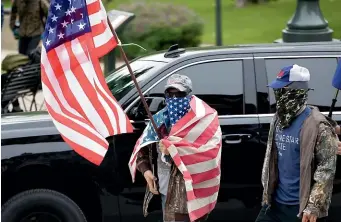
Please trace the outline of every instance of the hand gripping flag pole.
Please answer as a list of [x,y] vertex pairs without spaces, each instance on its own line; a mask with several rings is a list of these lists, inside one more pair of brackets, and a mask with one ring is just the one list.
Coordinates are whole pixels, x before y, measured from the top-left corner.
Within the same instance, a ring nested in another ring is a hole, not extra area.
[[331,119],[333,110],[335,107],[335,105],[337,101],[337,97],[339,92],[340,89],[341,91],[341,58],[338,58],[338,64],[332,81],[332,85],[337,89],[335,95],[335,96],[332,101],[331,107],[330,108],[328,116],[329,117],[330,117]]
[[[160,140],[162,139],[161,134],[155,122],[147,104],[144,96],[139,86],[126,55],[124,51],[121,43],[109,19],[110,18],[107,18],[110,29],[118,44],[118,47],[125,63],[126,63],[128,69],[135,86],[138,92],[144,107],[154,129]],[[152,151],[152,164],[153,174],[157,179],[157,155],[156,151],[150,150],[151,153]],[[154,181],[154,186],[156,185]]]

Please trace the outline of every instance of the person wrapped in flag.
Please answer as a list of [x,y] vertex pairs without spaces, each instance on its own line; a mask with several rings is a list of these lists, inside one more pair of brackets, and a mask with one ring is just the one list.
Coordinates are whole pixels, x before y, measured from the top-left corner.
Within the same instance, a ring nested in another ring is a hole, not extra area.
[[[128,165],[134,182],[136,169],[144,175],[148,185],[143,208],[144,215],[147,216],[148,212],[148,205],[153,195],[161,195],[161,201],[163,212],[164,221],[205,221],[210,213],[214,208],[217,200],[220,183],[220,163],[221,157],[222,135],[217,113],[218,112],[207,105],[207,104],[195,96],[190,94],[192,90],[192,81],[186,76],[178,74],[170,76],[165,87],[166,107],[153,116],[157,126],[163,137],[159,139],[151,123],[146,127],[142,135],[137,142]],[[157,164],[158,190],[154,182],[156,178],[151,169],[151,158],[150,149],[154,147],[158,153]]]

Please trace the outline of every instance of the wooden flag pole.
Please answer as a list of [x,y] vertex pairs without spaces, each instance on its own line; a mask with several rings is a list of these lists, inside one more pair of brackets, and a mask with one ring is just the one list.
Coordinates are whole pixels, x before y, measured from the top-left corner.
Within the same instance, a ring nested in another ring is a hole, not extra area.
[[125,53],[120,43],[120,41],[114,29],[108,17],[107,19],[108,23],[111,30],[118,44],[118,47],[125,63],[126,63],[128,69],[132,79],[138,92],[144,107],[155,131],[160,139],[162,139],[161,135],[154,120],[147,104],[144,96],[139,86],[135,76],[133,72],[129,62]]
[[[121,54],[128,69],[132,79],[138,92],[145,109],[155,131],[159,138],[159,139],[163,139],[162,138],[160,131],[159,131],[151,113],[147,104],[144,96],[139,86],[135,76],[132,70],[129,62],[118,37],[114,28],[113,28],[111,23],[109,17],[107,17],[107,20],[112,33],[116,40]],[[157,154],[156,150],[152,150],[150,147],[150,151],[152,159],[152,171],[154,176],[158,179],[157,166]],[[154,179],[154,186],[158,191],[159,189],[159,185]],[[148,190],[148,186],[147,184],[147,188]]]

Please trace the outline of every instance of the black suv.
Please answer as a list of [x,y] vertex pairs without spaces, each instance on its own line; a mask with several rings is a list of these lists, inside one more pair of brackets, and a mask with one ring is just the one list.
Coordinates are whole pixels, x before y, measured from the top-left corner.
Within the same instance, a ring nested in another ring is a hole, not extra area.
[[[310,87],[316,90],[309,92],[309,104],[317,106],[326,115],[336,90],[330,85],[341,53],[341,44],[312,43],[310,44],[285,44],[247,45],[222,48],[201,48],[182,50],[175,47],[166,52],[149,55],[132,61],[131,65],[152,112],[156,112],[163,107],[163,93],[166,80],[173,72],[189,76],[193,83],[193,93],[218,111],[223,137],[221,186],[217,206],[210,216],[208,221],[254,221],[260,208],[262,190],[261,181],[261,171],[266,148],[269,125],[276,107],[273,92],[266,85],[271,82],[282,67],[295,64],[307,67],[311,73]],[[135,133],[109,138],[110,148],[101,166],[97,167],[74,152],[62,139],[47,113],[27,113],[2,116],[1,148],[2,180],[2,221],[57,221],[78,222],[86,220],[96,222],[103,221],[161,221],[160,206],[154,206],[154,211],[145,219],[142,214],[142,205],[146,184],[141,174],[137,173],[137,180],[133,185],[128,168],[128,161],[135,143],[148,121],[127,68],[123,66],[106,78],[111,91],[126,112],[135,127]],[[338,156],[338,165],[334,185],[333,199],[329,212],[329,221],[341,222],[341,158]],[[341,102],[338,101],[332,118],[341,124]]]

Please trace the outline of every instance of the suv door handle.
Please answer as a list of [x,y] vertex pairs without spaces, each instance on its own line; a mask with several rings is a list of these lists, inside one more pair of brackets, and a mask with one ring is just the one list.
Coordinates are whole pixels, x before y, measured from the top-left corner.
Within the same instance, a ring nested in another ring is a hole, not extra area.
[[241,143],[243,139],[251,139],[252,135],[250,134],[227,134],[222,136],[222,140],[227,144],[237,144]]

